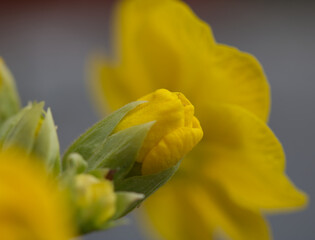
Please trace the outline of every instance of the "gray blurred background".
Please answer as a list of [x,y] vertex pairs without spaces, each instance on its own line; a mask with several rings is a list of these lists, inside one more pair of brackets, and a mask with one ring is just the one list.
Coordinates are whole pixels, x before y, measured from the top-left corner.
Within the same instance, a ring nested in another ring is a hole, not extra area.
[[[250,52],[258,58],[263,66],[268,77],[272,91],[272,109],[270,125],[283,144],[287,155],[287,172],[296,185],[308,193],[311,199],[315,196],[315,139],[315,110],[314,106],[315,100],[315,3],[302,1],[196,1],[190,0],[189,4],[200,17],[211,25],[217,41],[234,46],[244,51]],[[51,107],[53,112],[63,150],[81,133],[99,119],[91,104],[86,87],[85,71],[87,59],[91,52],[103,51],[109,47],[109,17],[114,1],[56,1],[50,2],[31,1],[0,1],[0,54],[8,64],[16,79],[23,104],[31,100],[45,101],[47,106]],[[268,217],[270,222],[275,240],[315,240],[315,209],[311,202],[305,211]],[[87,235],[84,240],[111,239],[119,239],[137,240],[146,239],[140,233],[135,223],[104,232]]]

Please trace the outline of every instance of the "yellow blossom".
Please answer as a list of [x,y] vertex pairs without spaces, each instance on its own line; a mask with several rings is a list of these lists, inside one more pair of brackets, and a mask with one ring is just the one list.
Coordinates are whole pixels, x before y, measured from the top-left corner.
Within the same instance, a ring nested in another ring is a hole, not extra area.
[[45,173],[44,167],[38,165],[34,159],[31,159],[24,154],[18,152],[11,150],[0,153],[0,225],[1,239],[10,240],[67,240],[74,235],[73,229],[69,221],[70,217],[65,206],[65,200],[51,180]]
[[281,145],[266,123],[269,115],[270,96],[268,83],[260,65],[254,57],[231,47],[216,43],[209,26],[197,18],[183,2],[171,0],[128,0],[118,3],[115,19],[117,49],[115,53],[116,61],[96,61],[94,71],[94,88],[97,92],[103,109],[109,108],[113,110],[143,95],[160,88],[183,92],[196,108],[196,115],[200,121],[204,131],[204,138],[196,148],[185,159],[173,179],[148,199],[144,205],[150,222],[163,237],[170,240],[211,239],[219,232],[223,232],[233,240],[266,240],[270,238],[269,229],[262,213],[280,211],[299,208],[306,204],[307,197],[295,187],[285,174],[285,157]]
[[136,107],[134,110],[130,111],[118,125],[114,131],[115,132],[137,125],[152,121],[156,121],[148,133],[140,150],[136,161],[142,164],[141,170],[144,175],[156,173],[167,169],[173,166],[197,144],[202,137],[203,133],[198,120],[194,115],[194,108],[187,98],[182,93],[172,93],[164,89],[160,89],[139,99],[149,101]]

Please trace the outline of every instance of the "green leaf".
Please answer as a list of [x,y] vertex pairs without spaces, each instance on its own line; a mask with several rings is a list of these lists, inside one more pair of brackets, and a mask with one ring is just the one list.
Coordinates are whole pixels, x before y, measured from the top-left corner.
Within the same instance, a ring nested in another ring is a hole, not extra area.
[[80,154],[84,159],[88,159],[92,156],[95,151],[112,132],[116,126],[126,114],[140,104],[141,104],[145,101],[137,101],[128,104],[119,109],[99,122],[93,126],[78,138],[68,149],[64,155],[63,160],[63,165],[65,164],[64,161],[70,153],[76,152]]
[[115,191],[123,191],[140,193],[144,194],[144,198],[131,204],[128,208],[124,213],[125,214],[126,214],[132,210],[137,206],[149,196],[154,193],[154,192],[168,181],[169,181],[172,176],[174,175],[178,168],[180,164],[178,161],[177,165],[174,166],[168,169],[156,174],[140,176],[129,177],[119,181],[115,181]]
[[126,176],[133,166],[135,162],[137,155],[148,132],[152,126],[156,122],[155,121],[131,127],[118,132],[108,137],[91,157],[87,159],[88,165],[88,170],[93,170],[97,168],[108,168],[116,170],[114,177],[114,181],[115,181]]

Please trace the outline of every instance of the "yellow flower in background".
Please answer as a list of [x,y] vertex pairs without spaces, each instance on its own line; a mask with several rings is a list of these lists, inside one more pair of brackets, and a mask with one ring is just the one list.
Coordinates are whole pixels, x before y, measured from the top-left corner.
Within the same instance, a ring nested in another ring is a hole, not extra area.
[[[262,213],[289,210],[304,206],[306,202],[306,196],[293,185],[285,174],[285,157],[281,145],[266,123],[269,115],[270,96],[268,84],[262,69],[257,60],[252,56],[234,48],[216,43],[208,25],[198,19],[186,5],[180,1],[170,0],[128,0],[118,3],[116,14],[116,44],[115,61],[97,60],[94,66],[94,88],[100,100],[102,109],[109,108],[113,110],[159,88],[165,88],[171,91],[183,92],[196,108],[196,115],[203,126],[204,136],[202,141],[185,159],[173,179],[153,195],[143,205],[150,221],[158,232],[165,238],[170,240],[211,239],[217,234],[223,232],[234,240],[265,240],[270,238],[269,230]],[[162,104],[156,108],[163,108]]]
[[65,202],[62,195],[58,191],[54,184],[45,173],[44,167],[37,165],[35,160],[31,159],[24,154],[15,152],[11,150],[0,153],[0,227],[1,239],[10,240],[67,240],[74,235],[73,229],[69,221],[68,212],[63,204]]
[[143,175],[158,173],[175,165],[183,157],[201,140],[203,133],[198,120],[194,115],[194,108],[187,98],[182,93],[172,93],[165,89],[160,89],[137,100],[144,100],[149,101],[138,106],[127,114],[118,125],[113,132],[117,132],[130,127],[152,121],[156,121],[148,133],[141,148],[136,161],[142,163],[141,170]]

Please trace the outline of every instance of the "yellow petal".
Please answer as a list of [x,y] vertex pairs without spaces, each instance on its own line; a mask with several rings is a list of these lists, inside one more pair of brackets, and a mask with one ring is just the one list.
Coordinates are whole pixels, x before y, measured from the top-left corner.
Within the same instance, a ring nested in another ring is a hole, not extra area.
[[[204,165],[200,170],[210,179],[219,183],[223,186],[234,200],[245,207],[273,211],[285,210],[300,207],[305,205],[307,200],[305,195],[295,187],[287,177],[285,173],[285,158],[283,150],[280,143],[272,132],[265,123],[254,115],[239,107],[228,105],[208,105],[207,110],[207,115],[204,116],[208,124],[204,128],[205,135],[204,140],[195,150],[195,152]],[[192,161],[184,161],[184,164],[191,164]],[[189,165],[184,167],[189,170]]]
[[[241,106],[265,121],[268,119],[270,102],[270,92],[268,83],[262,68],[257,60],[249,54],[228,46],[217,44],[211,53],[208,65],[209,66],[202,77],[197,80],[199,85],[198,90],[195,90],[194,96],[187,95],[196,106],[202,103],[207,103],[211,104],[216,103],[226,103]],[[200,112],[205,109],[199,108]]]
[[143,204],[149,221],[164,238],[169,240],[202,239],[216,239],[215,236],[222,235],[226,235],[234,240],[269,240],[269,232],[268,227],[261,215],[257,212],[242,208],[232,202],[229,198],[220,188],[215,186],[212,182],[200,178],[196,179],[184,180],[179,178],[170,181]]
[[202,179],[196,184],[193,184],[191,190],[186,195],[191,197],[191,203],[196,209],[202,217],[204,222],[208,222],[214,230],[214,235],[225,235],[234,240],[269,240],[269,231],[266,222],[258,211],[253,211],[245,207],[241,207],[234,203],[222,190],[212,182],[208,182]]
[[[143,205],[145,212],[142,213],[144,218],[141,224],[147,225],[148,229],[150,229],[150,224],[152,224],[159,235],[160,234],[164,239],[173,240],[211,239],[212,228],[201,218],[200,214],[191,203],[189,197],[183,189],[185,185],[172,180],[162,187],[145,201]],[[148,234],[152,234],[152,232],[148,232]],[[194,194],[192,191],[190,194]]]
[[198,57],[207,56],[214,44],[214,40],[210,28],[195,16],[188,6],[180,1],[167,0],[157,1],[150,1],[136,0],[134,1],[122,1],[118,7],[117,16],[117,21],[118,39],[121,39],[121,45],[117,46],[122,50],[117,54],[121,54],[121,62],[122,66],[130,70],[142,71],[142,73],[136,72],[136,75],[131,74],[135,79],[140,78],[138,81],[143,82],[145,86],[157,88],[161,85],[171,90],[175,90],[181,84],[183,71],[182,66],[182,61],[192,63]]
[[162,140],[158,142],[158,144],[153,147],[146,156],[143,162],[142,168],[142,172],[144,175],[156,173],[169,168],[177,164],[178,160],[184,157],[184,155],[192,150],[195,145],[199,142],[202,137],[203,133],[200,128],[194,128],[182,127],[176,129],[162,138]]

